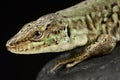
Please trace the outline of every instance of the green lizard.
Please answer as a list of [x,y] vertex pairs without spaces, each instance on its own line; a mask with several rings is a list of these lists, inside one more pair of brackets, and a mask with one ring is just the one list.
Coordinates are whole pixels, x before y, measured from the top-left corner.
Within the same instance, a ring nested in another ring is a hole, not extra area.
[[59,52],[64,51],[71,50],[76,47],[81,46],[87,46],[79,53],[62,60],[58,61],[58,63],[53,67],[52,71],[54,71],[61,65],[66,64],[66,68],[70,68],[83,61],[84,60],[89,58],[93,56],[109,54],[113,49],[118,41],[120,41],[120,0],[87,0],[85,1],[80,3],[76,5],[66,9],[55,12],[56,13],[51,13],[41,17],[35,21],[29,23],[23,26],[23,28],[13,37],[8,41],[6,45],[7,49],[13,53],[20,54],[37,54],[51,52]]

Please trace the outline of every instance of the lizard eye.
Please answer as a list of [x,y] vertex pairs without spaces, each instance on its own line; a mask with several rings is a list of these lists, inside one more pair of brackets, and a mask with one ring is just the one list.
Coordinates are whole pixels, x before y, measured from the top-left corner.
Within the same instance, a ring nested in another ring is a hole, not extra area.
[[42,34],[40,31],[35,31],[34,34],[36,36],[38,36]]
[[30,39],[33,41],[40,41],[42,36],[43,36],[43,33],[39,31],[35,31],[33,34],[32,38]]

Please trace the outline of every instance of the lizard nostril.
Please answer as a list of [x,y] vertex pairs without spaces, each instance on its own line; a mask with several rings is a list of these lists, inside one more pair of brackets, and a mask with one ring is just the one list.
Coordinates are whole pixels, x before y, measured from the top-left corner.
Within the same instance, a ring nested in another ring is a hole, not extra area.
[[10,48],[13,47],[14,47],[14,42],[13,41],[9,41],[6,43],[6,47]]

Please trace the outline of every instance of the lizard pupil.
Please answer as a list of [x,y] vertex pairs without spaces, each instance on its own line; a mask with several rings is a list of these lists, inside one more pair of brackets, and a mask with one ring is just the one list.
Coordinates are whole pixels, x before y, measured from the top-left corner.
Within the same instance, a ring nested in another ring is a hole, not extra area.
[[36,31],[35,34],[37,36],[39,36],[41,34],[40,31]]

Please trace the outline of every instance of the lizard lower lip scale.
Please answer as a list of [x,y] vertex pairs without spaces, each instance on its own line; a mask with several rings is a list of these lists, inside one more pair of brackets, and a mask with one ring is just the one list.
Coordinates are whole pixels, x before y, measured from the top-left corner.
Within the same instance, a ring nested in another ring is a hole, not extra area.
[[120,0],[86,0],[69,8],[45,15],[36,20],[29,23],[25,24],[21,30],[6,43],[6,46],[9,51],[13,53],[20,54],[38,54],[52,52],[58,52],[70,50],[79,46],[86,46],[82,51],[76,54],[76,52],[74,55],[62,60],[59,60],[57,64],[53,67],[52,72],[56,70],[60,65],[62,65],[66,64],[66,68],[68,68],[72,67],[81,62],[93,56],[99,55],[103,55],[108,54],[113,50],[116,45],[116,43],[120,41]]

